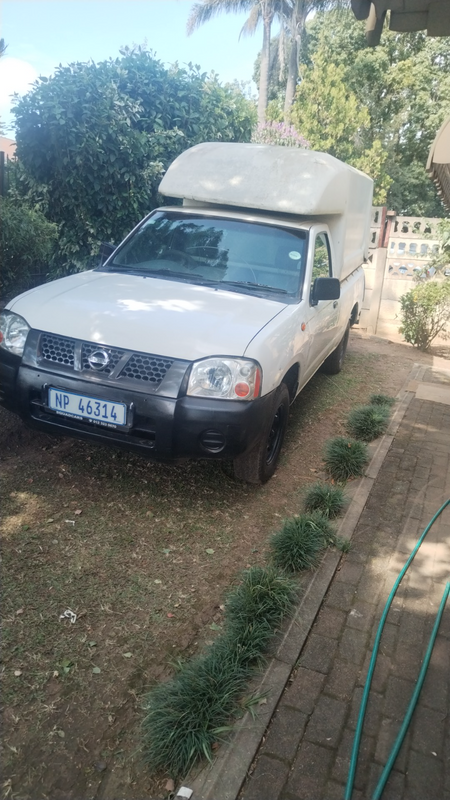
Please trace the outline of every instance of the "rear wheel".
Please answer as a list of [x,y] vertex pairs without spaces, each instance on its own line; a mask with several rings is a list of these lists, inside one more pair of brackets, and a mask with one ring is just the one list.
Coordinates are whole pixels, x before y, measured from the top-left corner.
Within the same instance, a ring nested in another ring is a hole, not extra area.
[[264,483],[270,479],[274,473],[277,465],[288,421],[290,399],[289,392],[284,382],[278,388],[274,394],[272,412],[258,443],[250,452],[239,457],[234,460],[234,471],[236,477],[249,483],[256,484]]
[[324,362],[321,367],[321,371],[329,375],[337,374],[341,371],[347,348],[350,329],[350,321],[347,326],[343,337],[337,347]]

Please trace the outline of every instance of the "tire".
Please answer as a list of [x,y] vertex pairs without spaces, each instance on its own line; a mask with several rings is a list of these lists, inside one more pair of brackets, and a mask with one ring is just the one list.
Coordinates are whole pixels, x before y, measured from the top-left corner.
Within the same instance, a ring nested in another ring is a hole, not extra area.
[[252,484],[261,484],[267,482],[273,475],[277,466],[288,422],[290,400],[289,391],[283,382],[274,393],[272,412],[258,443],[251,451],[239,457],[234,460],[234,469],[235,477]]
[[347,348],[350,329],[350,321],[346,328],[344,335],[336,349],[331,353],[323,363],[321,367],[321,371],[327,374],[332,375],[337,374],[341,371]]

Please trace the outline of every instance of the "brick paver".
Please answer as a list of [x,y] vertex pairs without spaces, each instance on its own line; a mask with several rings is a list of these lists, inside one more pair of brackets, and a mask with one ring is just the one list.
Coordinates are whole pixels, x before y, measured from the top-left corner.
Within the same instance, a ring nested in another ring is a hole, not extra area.
[[[254,768],[240,795],[242,800],[330,800],[343,798],[359,705],[379,619],[390,591],[416,541],[439,507],[450,497],[450,406],[412,399],[377,478],[353,536],[351,552],[343,556],[293,673],[259,752]],[[352,800],[370,799],[398,731],[417,679],[446,581],[450,579],[450,505],[431,529],[400,586],[389,613],[382,639],[364,726]],[[450,800],[450,602],[446,607],[425,681],[411,724],[382,796],[384,800]],[[426,381],[440,380],[440,376],[428,370]]]

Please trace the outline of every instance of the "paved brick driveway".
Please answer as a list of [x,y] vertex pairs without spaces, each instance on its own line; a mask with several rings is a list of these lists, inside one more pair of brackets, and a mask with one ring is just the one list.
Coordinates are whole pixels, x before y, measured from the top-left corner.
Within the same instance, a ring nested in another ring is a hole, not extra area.
[[[256,765],[240,796],[244,800],[342,800],[358,711],[376,629],[387,598],[395,580],[422,531],[440,506],[450,497],[450,404],[416,397],[411,400],[366,503],[353,536],[353,549],[342,559],[301,652],[297,669],[292,674],[258,753]],[[429,532],[396,594],[384,629],[364,726],[353,799],[370,798],[399,728],[416,681],[446,581],[450,579],[450,505]],[[386,800],[450,800],[450,601],[444,612],[427,675],[409,730],[382,797]],[[435,384],[442,402],[447,387],[450,401],[450,374],[428,370],[422,374],[421,386],[429,386],[425,396],[432,399]]]

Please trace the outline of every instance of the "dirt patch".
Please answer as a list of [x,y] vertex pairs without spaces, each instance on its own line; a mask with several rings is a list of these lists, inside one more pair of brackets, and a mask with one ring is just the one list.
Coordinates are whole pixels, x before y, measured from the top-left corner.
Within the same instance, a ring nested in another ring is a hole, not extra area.
[[[167,797],[166,776],[149,776],[141,757],[139,731],[144,693],[156,682],[168,678],[177,662],[197,651],[220,627],[224,593],[244,566],[262,562],[268,536],[278,527],[282,518],[300,511],[303,488],[322,475],[321,450],[326,439],[342,432],[346,411],[376,391],[394,396],[404,384],[414,361],[432,365],[433,355],[423,355],[411,347],[352,333],[344,370],[337,376],[316,375],[292,407],[287,438],[279,467],[273,479],[260,489],[237,483],[221,465],[205,462],[173,467],[152,464],[134,456],[67,439],[55,439],[27,430],[19,419],[0,409],[3,486],[3,717],[3,797],[15,800],[82,800],[120,797],[132,800]],[[68,608],[78,616],[75,623],[62,616]]]

